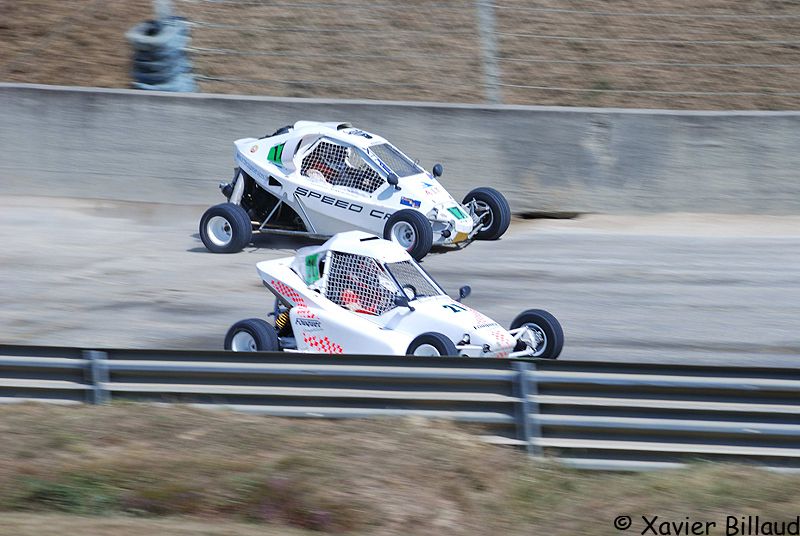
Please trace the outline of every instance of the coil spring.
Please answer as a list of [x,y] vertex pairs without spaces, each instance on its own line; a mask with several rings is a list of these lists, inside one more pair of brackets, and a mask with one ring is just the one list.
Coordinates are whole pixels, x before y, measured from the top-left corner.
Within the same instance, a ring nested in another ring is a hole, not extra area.
[[276,318],[275,323],[279,330],[281,330],[288,324],[289,320],[289,313],[286,311],[282,311]]

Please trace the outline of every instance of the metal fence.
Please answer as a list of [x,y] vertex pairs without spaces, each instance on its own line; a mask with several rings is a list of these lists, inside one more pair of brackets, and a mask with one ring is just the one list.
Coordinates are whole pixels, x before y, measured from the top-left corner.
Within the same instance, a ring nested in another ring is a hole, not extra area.
[[0,402],[100,403],[117,400],[157,403],[179,403],[288,417],[355,418],[418,416],[472,424],[486,441],[525,448],[533,455],[558,458],[572,466],[589,469],[646,469],[674,467],[695,459],[757,464],[781,470],[800,470],[800,368],[716,367],[562,361],[524,361],[456,358],[448,359],[353,356],[334,357],[303,354],[238,354],[202,351],[118,350],[0,346]]
[[687,6],[683,0],[663,0],[656,11],[644,0],[598,9],[596,2],[580,0],[565,7],[560,2],[511,0],[372,2],[349,0],[282,2],[278,0],[174,0],[176,11],[190,20],[194,38],[192,49],[197,73],[205,90],[246,92],[276,95],[407,99],[506,103],[689,108],[797,108],[800,103],[800,42],[796,30],[800,15],[796,5],[759,0]]

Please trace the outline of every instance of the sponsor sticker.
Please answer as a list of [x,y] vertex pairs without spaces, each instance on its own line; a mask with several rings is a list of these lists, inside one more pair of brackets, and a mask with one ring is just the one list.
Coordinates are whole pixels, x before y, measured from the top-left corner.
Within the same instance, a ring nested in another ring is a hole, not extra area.
[[438,185],[433,183],[423,182],[422,183],[425,188],[424,191],[427,196],[435,196],[440,194],[444,190]]
[[249,175],[262,181],[267,182],[268,180],[268,175],[258,167],[254,165],[245,157],[241,153],[237,152],[236,156],[236,160],[240,167],[246,171]]
[[456,206],[448,208],[448,211],[458,219],[460,220],[467,219],[467,216],[459,207]]
[[322,331],[322,326],[320,321],[316,319],[302,318],[299,317],[295,319],[295,325],[302,327],[306,331]]
[[406,206],[414,208],[419,208],[421,204],[421,201],[413,199],[406,197],[401,197],[400,204]]
[[358,129],[354,128],[350,128],[344,131],[352,135],[359,136],[363,137],[367,139],[372,139],[372,136],[368,133]]
[[469,235],[466,233],[461,232],[457,232],[455,236],[452,241],[454,242],[452,243],[459,243],[464,241],[468,239]]

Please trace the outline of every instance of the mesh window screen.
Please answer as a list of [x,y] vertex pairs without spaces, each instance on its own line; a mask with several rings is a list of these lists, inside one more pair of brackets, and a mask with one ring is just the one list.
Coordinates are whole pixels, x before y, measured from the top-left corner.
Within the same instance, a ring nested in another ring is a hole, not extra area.
[[399,283],[402,289],[411,285],[415,297],[423,297],[441,295],[441,291],[434,286],[430,282],[416,266],[409,261],[401,261],[403,262],[387,263],[387,268]]
[[356,312],[379,315],[395,307],[394,300],[396,285],[384,272],[373,258],[348,253],[332,252],[327,280],[325,284],[324,295],[336,304]]
[[423,172],[423,170],[392,146],[388,144],[378,144],[370,147],[370,150],[392,170],[400,177],[404,177]]
[[354,149],[324,141],[319,143],[315,149],[303,159],[301,167],[301,174],[310,177],[314,175],[321,176],[332,185],[341,186],[371,193],[375,191],[386,181],[362,159]]

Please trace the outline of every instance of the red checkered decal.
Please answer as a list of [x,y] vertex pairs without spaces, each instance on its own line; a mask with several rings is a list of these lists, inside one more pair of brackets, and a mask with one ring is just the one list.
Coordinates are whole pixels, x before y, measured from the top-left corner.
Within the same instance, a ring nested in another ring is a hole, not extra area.
[[297,317],[311,319],[315,319],[316,315],[308,308],[304,306],[297,306],[294,310]]
[[303,334],[303,341],[312,348],[312,349],[321,353],[334,354],[343,354],[343,348],[339,345],[330,341],[328,337],[326,336],[322,338],[304,333]]
[[515,345],[515,340],[510,335],[507,331],[501,329],[491,330],[491,336],[493,336],[500,346],[506,347]]
[[516,342],[514,338],[506,331],[501,329],[491,330],[491,337],[492,335],[497,343],[496,348],[501,351],[496,352],[496,357],[507,357],[509,352],[506,349],[510,350],[515,346]]
[[303,298],[297,291],[280,281],[271,280],[270,285],[277,290],[279,294],[286,298],[296,306],[307,306]]

